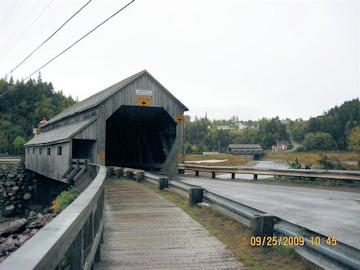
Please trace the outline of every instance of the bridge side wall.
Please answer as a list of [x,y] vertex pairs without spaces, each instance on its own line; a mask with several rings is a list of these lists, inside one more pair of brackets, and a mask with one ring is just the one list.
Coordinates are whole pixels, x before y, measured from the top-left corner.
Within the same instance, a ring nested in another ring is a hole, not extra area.
[[[38,146],[34,146],[26,147],[25,152],[25,165],[26,169],[33,171],[37,173],[53,179],[61,181],[61,177],[69,167],[69,163],[71,159],[71,142],[64,142],[64,143],[49,145]],[[57,151],[60,146],[61,148],[61,154]],[[50,155],[48,155],[48,149],[50,149]]]

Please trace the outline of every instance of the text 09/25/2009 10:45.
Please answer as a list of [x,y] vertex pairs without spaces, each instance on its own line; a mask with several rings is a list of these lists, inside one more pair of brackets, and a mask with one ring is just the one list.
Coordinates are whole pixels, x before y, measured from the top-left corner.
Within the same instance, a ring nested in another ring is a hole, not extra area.
[[[250,240],[250,244],[253,246],[275,246],[279,245],[288,246],[302,246],[306,245],[306,242],[304,237],[279,237],[275,236],[271,237],[270,236],[268,237],[251,237]],[[317,246],[324,245],[332,246],[336,246],[337,242],[336,238],[335,236],[329,237],[323,237],[317,236],[319,237],[310,237],[310,241],[308,241],[307,245]]]

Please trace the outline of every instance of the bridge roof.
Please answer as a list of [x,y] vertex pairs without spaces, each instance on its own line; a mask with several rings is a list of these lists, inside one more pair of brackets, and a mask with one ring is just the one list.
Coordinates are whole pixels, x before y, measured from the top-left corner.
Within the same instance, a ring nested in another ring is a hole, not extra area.
[[261,149],[261,146],[258,144],[231,144],[227,147],[229,148],[236,149]]
[[92,117],[94,118],[87,119],[84,121],[79,122],[59,127],[60,128],[53,129],[49,131],[41,133],[25,144],[25,146],[35,146],[53,144],[61,143],[67,141],[68,141],[79,132],[96,120],[96,117]]
[[99,92],[80,102],[73,105],[57,115],[53,118],[48,121],[44,126],[54,123],[62,119],[80,112],[87,110],[96,106],[115,93],[120,90],[133,81],[142,75],[146,74],[163,88],[164,91],[166,92],[174,99],[183,107],[186,112],[189,109],[183,104],[155,79],[147,70],[144,70],[131,76]]

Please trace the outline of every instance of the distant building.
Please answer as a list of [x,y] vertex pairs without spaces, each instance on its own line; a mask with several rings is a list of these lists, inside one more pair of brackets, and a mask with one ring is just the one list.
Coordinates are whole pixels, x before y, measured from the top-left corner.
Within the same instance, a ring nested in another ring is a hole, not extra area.
[[239,123],[239,129],[242,129],[240,130],[248,128],[248,125],[241,123]]
[[285,124],[285,125],[289,124],[291,120],[287,118],[288,119],[284,119],[280,121],[282,123],[280,124]]
[[260,145],[258,144],[230,144],[228,147],[228,152],[232,153],[230,154],[241,155],[262,155],[263,153],[263,151]]
[[228,126],[218,126],[217,129],[224,130],[230,130],[230,127]]
[[275,143],[277,144],[272,146],[272,150],[276,152],[279,151],[287,150],[289,146],[290,142],[288,141],[278,141]]

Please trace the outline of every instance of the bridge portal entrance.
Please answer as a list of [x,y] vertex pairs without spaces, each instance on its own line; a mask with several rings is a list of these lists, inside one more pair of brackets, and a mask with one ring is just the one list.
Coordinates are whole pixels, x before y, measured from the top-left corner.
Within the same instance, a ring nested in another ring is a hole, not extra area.
[[120,166],[138,168],[153,171],[159,171],[165,161],[176,138],[176,123],[168,113],[161,107],[153,107],[131,106],[122,105],[114,114],[107,119],[106,124],[106,151],[105,166]]

